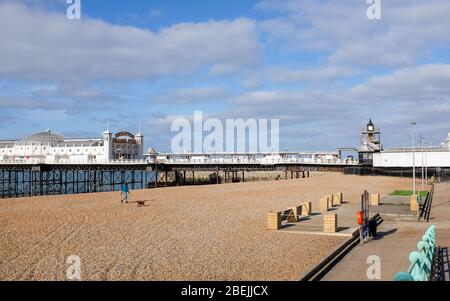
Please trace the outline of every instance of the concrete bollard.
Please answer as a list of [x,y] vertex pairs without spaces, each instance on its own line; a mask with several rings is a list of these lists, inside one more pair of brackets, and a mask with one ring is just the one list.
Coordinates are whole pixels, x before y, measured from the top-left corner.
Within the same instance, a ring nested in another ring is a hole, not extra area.
[[277,230],[281,229],[281,212],[270,212],[267,214],[268,228],[270,230]]
[[333,201],[332,200],[333,204],[334,205],[341,205],[341,193],[337,193],[332,195]]
[[328,205],[330,209],[331,208],[334,206],[333,200],[333,196],[332,195],[328,195],[327,197],[328,201]]
[[312,203],[310,202],[303,202],[301,205],[301,215],[308,216],[310,216],[312,213]]
[[329,209],[329,204],[328,197],[324,197],[319,200],[319,210],[322,212],[327,212]]
[[419,203],[417,201],[417,195],[412,195],[410,199],[410,211],[416,212],[416,214],[419,210]]
[[324,217],[324,232],[327,233],[336,233],[337,231],[337,226],[338,222],[337,217],[338,219],[337,214],[325,214]]
[[378,194],[371,194],[370,197],[370,205],[373,206],[379,206],[380,202],[380,195]]

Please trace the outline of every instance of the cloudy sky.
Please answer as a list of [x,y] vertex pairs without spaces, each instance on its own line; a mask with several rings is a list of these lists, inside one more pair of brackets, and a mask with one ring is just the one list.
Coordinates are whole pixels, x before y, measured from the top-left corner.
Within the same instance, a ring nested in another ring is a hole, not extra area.
[[171,137],[170,126],[174,118],[185,116],[191,118],[195,110],[201,110],[207,117],[226,118],[276,118],[280,120],[280,147],[292,150],[333,150],[339,147],[356,147],[359,143],[361,129],[370,117],[382,131],[382,141],[385,147],[410,145],[410,122],[417,122],[417,130],[433,144],[441,142],[450,130],[450,0],[382,0],[381,20],[369,20],[366,15],[368,6],[365,0],[234,0],[220,1],[200,0],[130,1],[81,0],[81,20],[68,20],[66,16],[67,0],[0,0],[0,139],[20,138],[34,132],[50,129],[72,137],[101,136],[109,117],[112,131],[126,130],[137,132],[140,119],[147,145],[160,150],[169,150]]

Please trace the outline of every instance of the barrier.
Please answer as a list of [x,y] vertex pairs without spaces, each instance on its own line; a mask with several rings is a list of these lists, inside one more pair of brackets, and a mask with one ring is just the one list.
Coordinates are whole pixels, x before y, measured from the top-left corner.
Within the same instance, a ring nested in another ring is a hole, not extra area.
[[281,229],[281,212],[271,212],[267,214],[268,225],[268,229],[271,230],[277,230]]
[[378,194],[371,194],[370,197],[370,205],[373,206],[379,206],[380,202],[380,195]]
[[418,196],[416,195],[412,195],[410,198],[410,211],[414,212],[415,213],[419,214],[419,207]]
[[322,212],[327,212],[329,209],[329,203],[328,196],[324,197],[319,200],[319,210]]
[[338,220],[337,214],[325,214],[324,217],[324,232],[327,233],[335,233],[337,232],[337,228]]
[[435,238],[436,234],[434,225],[429,227],[429,228],[418,243],[417,246],[418,250],[410,253],[409,258],[411,264],[407,272],[400,272],[395,275],[394,280],[397,281],[429,281],[431,277],[435,251]]
[[429,221],[431,210],[432,202],[434,193],[435,185],[433,182],[432,185],[430,192],[428,193],[424,203],[420,207],[420,214],[418,220],[419,223],[421,219],[422,219],[427,222]]

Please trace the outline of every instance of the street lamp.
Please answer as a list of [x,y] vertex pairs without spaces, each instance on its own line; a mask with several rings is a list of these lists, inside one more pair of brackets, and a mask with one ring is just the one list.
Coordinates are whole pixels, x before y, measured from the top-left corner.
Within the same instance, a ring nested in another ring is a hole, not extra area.
[[[428,181],[428,165],[427,156],[427,152],[425,152],[425,180]],[[427,146],[429,146],[428,143],[425,143],[425,146],[429,147]]]
[[423,142],[424,138],[423,135],[420,135],[419,138],[421,150],[421,181],[422,179],[421,187],[421,191],[424,191],[424,149]]
[[413,160],[413,195],[416,195],[416,184],[415,180],[416,176],[415,171],[415,129],[416,123],[414,122],[411,123],[412,140],[412,144]]

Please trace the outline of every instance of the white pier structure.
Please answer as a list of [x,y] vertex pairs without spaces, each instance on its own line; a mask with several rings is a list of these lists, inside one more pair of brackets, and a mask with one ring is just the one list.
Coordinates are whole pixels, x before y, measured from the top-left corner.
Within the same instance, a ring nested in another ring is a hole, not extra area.
[[145,155],[149,163],[165,164],[170,165],[205,165],[209,164],[232,165],[265,165],[288,164],[324,165],[358,165],[358,162],[350,159],[341,159],[339,152],[291,152],[269,153],[220,153],[200,154],[182,153],[184,154],[168,153],[157,153],[151,150]]
[[202,154],[184,153],[180,154],[174,153],[158,153],[151,148],[145,155],[143,151],[144,136],[140,133],[134,135],[128,132],[121,132],[114,134],[108,130],[103,133],[102,138],[68,138],[50,131],[34,134],[21,140],[9,141],[0,141],[0,164],[29,165],[47,164],[52,165],[133,165],[155,164],[176,165],[264,165],[291,164],[324,165],[340,166],[345,165],[357,165],[359,161],[355,161],[351,158],[341,159],[341,151],[329,152],[290,152],[264,153],[208,153]]

